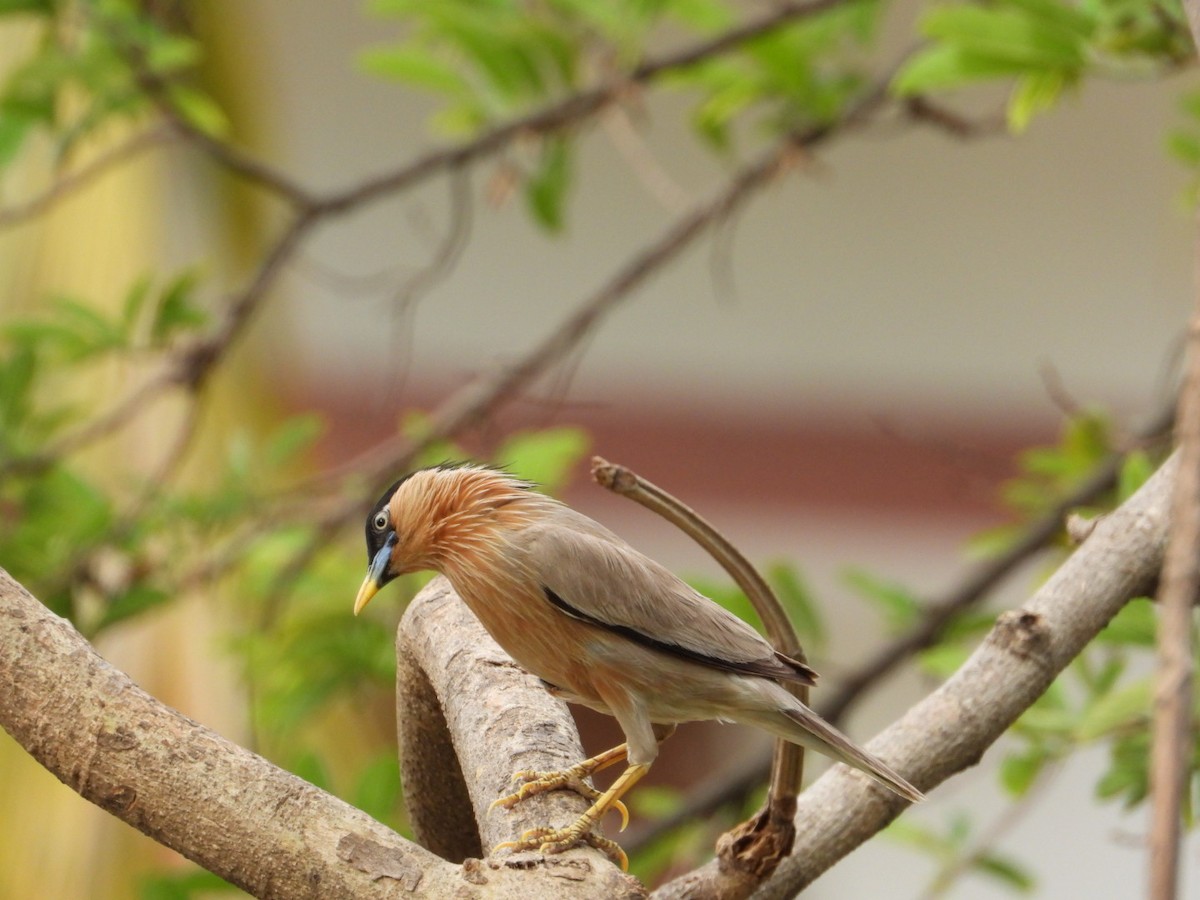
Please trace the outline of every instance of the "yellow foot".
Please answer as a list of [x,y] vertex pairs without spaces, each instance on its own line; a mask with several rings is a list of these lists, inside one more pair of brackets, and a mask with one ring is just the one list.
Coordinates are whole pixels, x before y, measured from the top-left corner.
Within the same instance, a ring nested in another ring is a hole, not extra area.
[[[592,772],[583,763],[565,770],[545,772],[527,770],[519,771],[512,776],[513,782],[523,782],[516,792],[499,798],[491,803],[490,810],[498,806],[509,808],[528,797],[554,790],[564,789],[573,791],[595,803],[603,794],[584,780]],[[615,800],[610,807],[619,810],[622,821],[620,831],[624,831],[630,821],[627,807],[619,800]]]
[[503,850],[510,850],[514,852],[537,851],[546,854],[557,854],[584,843],[603,852],[624,871],[628,871],[628,857],[616,842],[579,828],[580,822],[573,826],[559,829],[544,827],[532,829],[523,833],[520,840],[500,843],[493,849],[493,853]]

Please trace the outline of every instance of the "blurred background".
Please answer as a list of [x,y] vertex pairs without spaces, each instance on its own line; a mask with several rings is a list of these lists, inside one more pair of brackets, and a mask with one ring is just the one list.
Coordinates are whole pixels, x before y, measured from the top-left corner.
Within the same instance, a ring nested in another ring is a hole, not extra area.
[[[1189,174],[1165,150],[1184,86],[1180,77],[1085,84],[1016,138],[1001,131],[964,139],[896,119],[873,123],[816,149],[618,305],[558,367],[460,440],[460,449],[490,458],[514,432],[572,428],[564,497],[666,564],[719,593],[724,577],[702,553],[660,520],[590,484],[585,460],[592,452],[628,466],[686,500],[763,566],[787,563],[824,622],[814,661],[830,686],[890,637],[877,585],[903,585],[904,596],[929,599],[953,588],[980,559],[979,534],[1017,521],[1005,495],[1025,447],[1058,444],[1073,422],[1094,413],[1116,445],[1168,404],[1193,291],[1193,224],[1184,199]],[[238,435],[262,435],[299,413],[321,422],[313,448],[286,467],[294,482],[348,467],[473,379],[518,360],[687,210],[718,192],[738,163],[695,139],[687,94],[634,89],[630,99],[573,132],[570,196],[557,232],[538,226],[512,182],[537,145],[532,136],[455,180],[442,178],[322,224],[290,262],[211,390],[182,480],[196,482]],[[298,0],[199,3],[188,11],[204,81],[229,118],[233,140],[316,193],[342,189],[450,142],[431,122],[438,98],[370,72],[362,54],[392,44],[405,31],[397,19],[350,4]],[[240,284],[284,216],[193,148],[171,144],[117,169],[0,236],[1,316],[34,316],[51,295],[113,302],[143,273],[196,266],[217,284]],[[102,654],[154,694],[201,722],[354,799],[365,768],[386,785],[393,724],[385,672],[370,690],[349,689],[298,732],[313,754],[290,759],[257,734],[246,673],[274,663],[228,627],[238,592],[228,581],[207,584],[95,637]],[[1093,745],[1047,776],[1034,801],[1011,799],[997,783],[1000,747],[910,815],[933,834],[963,829],[1032,876],[1035,896],[1135,896],[1143,880],[1145,813],[1093,798],[1108,752]],[[60,786],[9,739],[0,739],[0,897],[192,896],[217,887],[180,876],[174,856]],[[929,883],[939,864],[899,835],[870,841],[810,888],[808,897],[1013,897],[1013,880],[969,872],[940,888]],[[682,730],[652,774],[667,808],[687,794],[689,780],[739,770],[765,746],[762,735],[717,726]],[[89,452],[86,465],[101,471],[115,459],[152,469],[181,410],[168,401],[120,440]],[[937,682],[913,668],[875,689],[842,725],[865,740]],[[347,616],[361,566],[357,521],[337,536],[349,562],[313,590]],[[5,178],[6,201],[36,194],[56,172],[52,151],[35,146]],[[889,7],[872,61],[880,72],[911,42],[916,5]],[[81,403],[107,405],[145,372],[136,361],[72,393]],[[1046,572],[1045,560],[1016,569],[990,607],[1018,604]],[[36,22],[12,22],[0,36],[15,65],[42,36]],[[584,718],[585,746],[598,751],[616,733],[608,724]],[[400,604],[374,604],[384,653]],[[649,49],[680,47],[686,36],[667,28]],[[1003,113],[1004,95],[984,93],[974,107]],[[712,845],[704,829],[686,838],[700,854]],[[1195,867],[1200,847],[1192,837],[1185,858]],[[771,5],[736,4],[747,17]]]

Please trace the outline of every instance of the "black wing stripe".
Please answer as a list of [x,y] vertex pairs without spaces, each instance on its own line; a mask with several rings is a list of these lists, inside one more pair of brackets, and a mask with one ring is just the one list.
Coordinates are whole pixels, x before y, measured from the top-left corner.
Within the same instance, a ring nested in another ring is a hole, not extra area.
[[796,668],[799,664],[789,659],[787,665],[773,658],[750,661],[734,661],[712,656],[675,644],[649,636],[629,626],[604,622],[573,607],[549,587],[543,585],[542,589],[549,602],[563,613],[577,620],[621,635],[643,646],[690,661],[718,669],[779,680],[789,680],[811,685],[815,683],[814,674],[805,666],[803,670]]

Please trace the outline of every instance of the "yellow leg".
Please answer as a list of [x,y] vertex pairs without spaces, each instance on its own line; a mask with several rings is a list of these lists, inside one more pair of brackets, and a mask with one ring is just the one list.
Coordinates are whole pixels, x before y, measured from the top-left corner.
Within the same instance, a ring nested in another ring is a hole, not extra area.
[[[510,849],[515,851],[538,850],[543,853],[559,853],[584,841],[603,850],[620,864],[622,869],[628,869],[628,858],[616,843],[592,834],[592,830],[608,810],[616,806],[625,809],[621,799],[649,770],[649,765],[630,765],[618,778],[609,789],[599,796],[588,810],[569,827],[560,829],[545,827],[533,829],[524,833],[519,841],[505,842],[498,845],[493,852],[503,849]],[[620,750],[624,756],[624,745],[607,753],[613,754]],[[610,765],[622,757],[613,757],[605,765]],[[623,829],[628,820],[627,813],[623,812]]]
[[[556,789],[570,789],[593,801],[599,801],[601,793],[583,780],[627,758],[627,744],[621,744],[565,770],[544,772],[528,770],[519,771],[512,776],[513,781],[524,781],[520,788],[512,794],[499,798],[492,803],[491,807],[501,806],[509,808],[528,797]],[[618,800],[614,805],[622,815],[622,831],[628,825],[629,817],[627,808]]]

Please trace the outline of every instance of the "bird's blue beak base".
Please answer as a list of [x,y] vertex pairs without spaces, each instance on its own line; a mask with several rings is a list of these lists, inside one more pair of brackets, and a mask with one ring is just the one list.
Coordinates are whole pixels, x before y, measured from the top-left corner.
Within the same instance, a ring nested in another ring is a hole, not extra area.
[[354,606],[354,614],[357,615],[388,580],[387,570],[391,558],[391,554],[397,542],[397,536],[395,532],[391,532],[370,563],[367,575],[358,592]]

